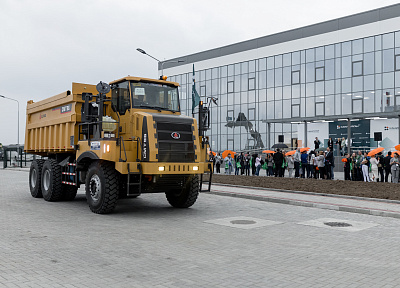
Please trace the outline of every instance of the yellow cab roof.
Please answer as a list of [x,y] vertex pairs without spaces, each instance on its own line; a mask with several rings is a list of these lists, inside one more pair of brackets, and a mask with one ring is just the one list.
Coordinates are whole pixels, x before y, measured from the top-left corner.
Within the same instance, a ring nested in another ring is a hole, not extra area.
[[127,81],[144,82],[153,83],[170,85],[178,87],[179,85],[180,87],[179,83],[175,82],[160,80],[147,78],[139,77],[128,76],[117,80],[112,81],[108,84],[113,84],[118,83],[123,81]]

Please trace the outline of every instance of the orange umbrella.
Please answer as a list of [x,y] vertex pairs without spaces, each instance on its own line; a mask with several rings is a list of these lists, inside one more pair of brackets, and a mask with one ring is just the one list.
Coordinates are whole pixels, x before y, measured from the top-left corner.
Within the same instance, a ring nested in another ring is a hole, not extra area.
[[311,149],[308,147],[304,147],[306,148],[301,148],[300,151],[301,152],[307,151]]
[[226,150],[222,153],[222,157],[223,159],[227,157],[229,153],[230,155],[231,153],[232,158],[234,155],[235,154],[237,153],[230,150]]
[[293,151],[286,152],[285,155],[288,156],[295,154],[296,150],[291,150]]
[[400,151],[400,144],[399,144],[395,146],[395,149]]
[[212,151],[209,151],[209,154],[213,154],[215,157],[217,153]]
[[265,150],[261,152],[269,154],[277,153],[275,151],[271,150]]
[[374,149],[370,151],[370,152],[366,155],[371,156],[383,151],[384,149],[383,147],[379,147],[379,148]]

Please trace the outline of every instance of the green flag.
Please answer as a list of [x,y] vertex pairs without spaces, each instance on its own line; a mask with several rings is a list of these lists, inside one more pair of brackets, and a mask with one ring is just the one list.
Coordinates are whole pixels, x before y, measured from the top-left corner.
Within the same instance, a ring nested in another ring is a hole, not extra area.
[[197,92],[195,86],[195,76],[194,63],[193,66],[193,76],[192,93],[192,115],[194,112],[194,110],[196,106],[198,106],[200,101],[201,101],[200,97]]

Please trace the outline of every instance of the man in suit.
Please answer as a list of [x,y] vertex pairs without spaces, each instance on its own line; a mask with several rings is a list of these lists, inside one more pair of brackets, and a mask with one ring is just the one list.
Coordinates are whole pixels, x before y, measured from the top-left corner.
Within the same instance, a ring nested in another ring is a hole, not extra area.
[[325,162],[326,160],[325,167],[327,178],[328,179],[333,179],[333,175],[332,171],[334,166],[333,160],[334,161],[333,153],[330,148],[331,147],[327,147],[327,153],[325,157]]
[[274,152],[273,158],[275,166],[275,177],[283,177],[283,172],[284,170],[282,169],[283,159],[283,155],[279,148],[276,152],[275,154]]
[[390,173],[391,175],[391,168],[390,161],[392,157],[391,156],[392,153],[389,151],[387,156],[383,158],[383,167],[385,171],[385,182],[388,182],[388,177]]

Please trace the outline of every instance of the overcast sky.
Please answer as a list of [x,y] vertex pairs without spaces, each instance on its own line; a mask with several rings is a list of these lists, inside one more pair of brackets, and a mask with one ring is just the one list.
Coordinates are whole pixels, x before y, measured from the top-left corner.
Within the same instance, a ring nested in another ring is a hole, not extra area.
[[[399,1],[385,0],[338,0],[334,1],[310,0],[297,1],[281,0],[246,1],[240,0],[165,1],[151,0],[117,0],[111,1],[69,0],[0,0],[0,94],[18,100],[20,105],[20,144],[24,142],[27,100],[38,101],[70,89],[72,82],[96,84],[101,80],[107,82],[129,75],[156,78],[158,74],[156,61],[136,51],[140,47],[153,56],[161,60],[177,57],[320,22],[394,4]],[[13,144],[17,142],[17,103],[0,97],[0,144]]]

